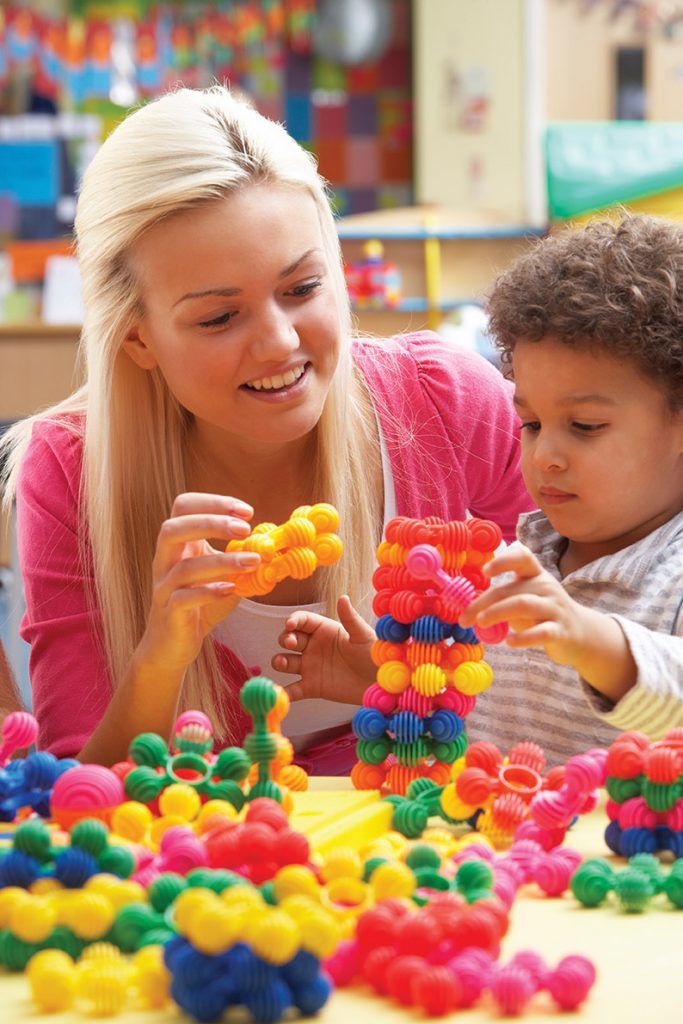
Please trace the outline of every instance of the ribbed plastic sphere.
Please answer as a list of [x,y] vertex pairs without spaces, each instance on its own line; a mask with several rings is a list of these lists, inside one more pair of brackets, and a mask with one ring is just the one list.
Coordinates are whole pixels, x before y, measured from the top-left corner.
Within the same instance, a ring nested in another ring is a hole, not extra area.
[[61,827],[68,830],[75,822],[85,818],[98,818],[108,823],[115,808],[126,799],[122,782],[110,769],[100,765],[86,764],[69,769],[57,779],[53,788],[50,803],[51,815]]

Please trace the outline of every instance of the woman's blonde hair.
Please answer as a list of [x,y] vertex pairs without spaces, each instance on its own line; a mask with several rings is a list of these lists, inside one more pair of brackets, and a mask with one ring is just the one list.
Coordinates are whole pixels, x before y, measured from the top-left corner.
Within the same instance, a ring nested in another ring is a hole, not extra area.
[[[85,415],[82,489],[88,537],[83,544],[82,556],[85,566],[89,542],[94,569],[93,601],[101,609],[105,652],[114,688],[122,677],[145,628],[151,598],[151,568],[158,532],[177,495],[187,489],[184,455],[191,415],[171,395],[160,372],[139,369],[121,347],[142,308],[141,290],[129,255],[139,237],[163,218],[227,196],[252,182],[282,184],[307,191],[315,202],[337,298],[342,353],[316,433],[318,458],[313,501],[331,501],[339,511],[346,554],[336,568],[325,570],[320,597],[331,612],[340,593],[348,592],[354,602],[366,607],[382,509],[381,478],[371,400],[351,358],[351,321],[338,238],[327,194],[312,157],[279,126],[220,86],[205,90],[179,89],[133,112],[109,135],[86,171],[79,197],[75,226],[85,311],[80,347],[86,383],[64,401],[14,426],[1,441],[8,462],[4,502],[13,501],[17,474],[35,419],[56,419],[75,431]],[[209,640],[186,675],[181,706],[205,710],[223,736],[232,736],[231,711],[219,702],[220,682],[215,645]]]

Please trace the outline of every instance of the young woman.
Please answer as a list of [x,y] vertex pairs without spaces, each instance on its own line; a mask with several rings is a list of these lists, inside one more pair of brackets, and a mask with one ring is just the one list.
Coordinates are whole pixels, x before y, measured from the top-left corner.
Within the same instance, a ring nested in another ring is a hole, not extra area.
[[[339,245],[325,188],[311,157],[277,125],[220,88],[204,91],[178,90],[132,113],[105,141],[85,174],[78,203],[76,232],[85,307],[82,347],[86,384],[61,404],[15,427],[3,440],[10,468],[5,501],[17,500],[19,549],[28,605],[21,632],[31,644],[30,672],[41,745],[59,755],[109,763],[125,756],[130,739],[144,730],[168,735],[179,708],[200,708],[213,718],[218,744],[241,740],[245,724],[239,711],[238,689],[256,666],[268,672],[285,621],[296,608],[338,615],[349,635],[363,628],[348,599],[368,614],[375,549],[386,517],[397,514],[463,517],[466,511],[497,520],[511,536],[519,513],[531,505],[519,472],[517,427],[508,383],[482,358],[444,346],[436,335],[422,334],[387,340],[353,340]],[[340,564],[302,581],[286,580],[262,600],[238,601],[226,576],[253,567],[254,558],[225,552],[226,544],[260,521],[283,522],[298,505],[331,501],[339,511],[345,552]],[[353,759],[350,703],[300,701],[284,724],[311,771],[342,771]]]

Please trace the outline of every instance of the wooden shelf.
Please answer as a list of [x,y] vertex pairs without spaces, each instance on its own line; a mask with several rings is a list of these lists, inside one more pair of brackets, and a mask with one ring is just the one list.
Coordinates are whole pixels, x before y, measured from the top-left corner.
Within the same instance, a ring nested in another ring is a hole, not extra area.
[[32,321],[17,323],[0,323],[0,341],[7,339],[37,339],[44,340],[55,339],[60,340],[65,338],[69,339],[78,338],[81,330],[80,325],[60,325],[46,324],[40,321]]
[[81,327],[77,325],[50,325],[38,322],[0,325],[0,364],[2,368],[0,375],[0,420],[9,421],[29,415],[66,397],[80,382],[76,368],[76,358]]
[[360,331],[384,334],[427,327],[436,328],[448,313],[466,304],[481,304],[496,275],[531,244],[545,233],[545,229],[506,221],[502,215],[492,212],[485,214],[427,206],[420,206],[349,216],[338,221],[338,232],[345,261],[349,265],[363,259],[363,244],[370,239],[379,239],[383,244],[386,261],[397,264],[401,272],[404,298],[395,306],[383,309],[359,307],[354,310]]

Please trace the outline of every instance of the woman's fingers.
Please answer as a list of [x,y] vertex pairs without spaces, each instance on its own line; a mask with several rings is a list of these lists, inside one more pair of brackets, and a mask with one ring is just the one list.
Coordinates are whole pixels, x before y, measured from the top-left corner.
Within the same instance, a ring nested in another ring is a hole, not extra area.
[[174,589],[168,600],[167,604],[170,614],[183,613],[201,608],[211,603],[219,601],[226,601],[234,598],[234,585],[229,583],[219,583],[194,586],[182,589]]
[[168,570],[158,581],[155,587],[156,597],[162,601],[168,600],[173,592],[188,587],[198,587],[203,584],[228,582],[227,577],[241,571],[255,570],[260,563],[260,558],[257,554],[244,552],[224,554],[219,552],[214,552],[202,556],[185,558],[172,564]]
[[171,517],[185,516],[200,513],[216,514],[222,516],[235,516],[244,520],[250,520],[253,515],[253,508],[245,502],[230,496],[217,495],[208,493],[186,492],[177,496],[172,506]]
[[233,517],[210,514],[194,514],[168,518],[163,522],[159,532],[153,564],[153,571],[163,572],[182,557],[186,545],[198,542],[208,543],[209,538],[219,539],[227,543],[234,539],[243,540],[249,533],[249,525],[242,519]]

